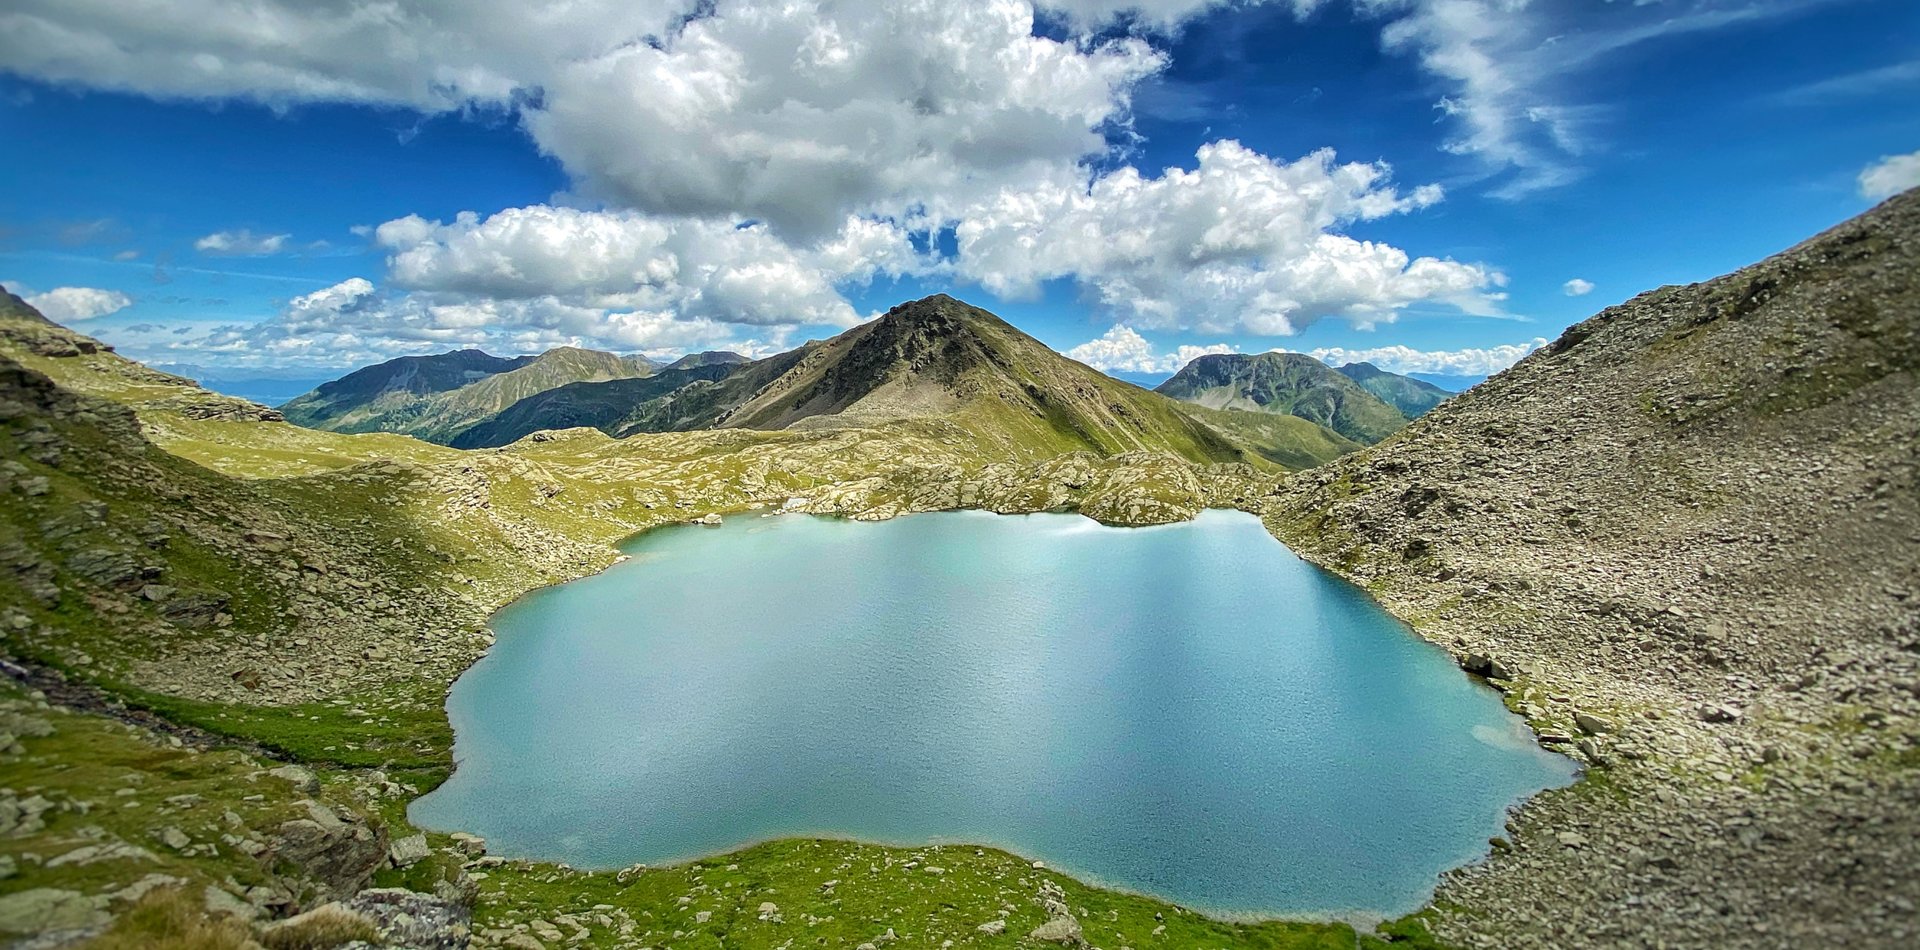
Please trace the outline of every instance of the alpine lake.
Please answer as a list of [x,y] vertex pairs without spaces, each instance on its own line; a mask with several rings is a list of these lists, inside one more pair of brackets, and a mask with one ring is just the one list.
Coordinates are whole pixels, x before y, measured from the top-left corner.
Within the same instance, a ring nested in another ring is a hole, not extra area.
[[1297,558],[1244,512],[1205,511],[1194,522],[1150,528],[1110,528],[1076,515],[921,514],[873,524],[786,514],[656,529],[626,542],[627,559],[601,574],[530,594],[495,616],[496,647],[459,680],[448,699],[459,767],[448,782],[412,806],[417,824],[484,835],[493,853],[598,868],[694,859],[781,837],[828,837],[907,845],[953,842],[994,845],[1092,881],[1227,916],[1367,917],[1407,913],[1426,901],[1442,871],[1484,856],[1510,808],[1539,790],[1571,783],[1575,763],[1542,749],[1493,691],[1465,676],[1443,651],[1418,639],[1360,589]]

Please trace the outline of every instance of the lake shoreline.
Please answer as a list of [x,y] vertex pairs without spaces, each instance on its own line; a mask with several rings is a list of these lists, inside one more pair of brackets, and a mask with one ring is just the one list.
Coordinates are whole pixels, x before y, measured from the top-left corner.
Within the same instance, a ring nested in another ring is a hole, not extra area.
[[[1292,911],[1268,912],[1214,911],[1209,914],[1217,919],[1236,921],[1261,920],[1338,920],[1367,926],[1389,916],[1376,911],[1330,911],[1318,913],[1307,913]],[[614,547],[620,552],[621,564],[632,556],[634,547],[647,542],[648,538],[658,538],[662,528],[670,527],[689,528],[697,526],[697,515],[690,512],[684,520],[636,532],[621,539]],[[710,862],[744,849],[750,849],[754,842],[742,841],[725,848],[696,851],[697,856],[678,859],[674,863],[681,864],[705,861]],[[755,506],[755,507],[735,509],[724,513],[729,525],[735,523],[730,519],[743,518],[752,518],[757,521],[776,516],[778,510],[770,506]],[[1274,544],[1274,550],[1300,562],[1305,570],[1318,573],[1324,570],[1280,544],[1263,525],[1258,533],[1263,543]],[[1422,650],[1430,649],[1428,639],[1418,636],[1417,631],[1395,618],[1394,625],[1399,631],[1398,635],[1406,638]],[[883,836],[849,835],[801,836],[810,840],[850,840],[874,843],[884,843],[888,840]],[[1524,795],[1507,804],[1507,813],[1517,810],[1528,797]],[[991,843],[982,846],[990,846],[1016,854],[1025,853],[1017,849],[1009,848],[1004,844]],[[793,835],[775,834],[764,840],[776,841],[794,839]],[[1080,879],[1084,881],[1100,881],[1100,876],[1096,874],[1080,874]],[[592,866],[610,870],[620,866],[616,861]],[[1243,508],[1223,508],[1221,510],[1245,513]],[[1187,522],[1175,522],[1168,527],[1186,526]],[[949,511],[983,511],[980,509],[949,509]],[[852,522],[859,519],[837,518],[832,520]],[[1485,860],[1484,852],[1470,861]],[[585,867],[591,862],[580,862],[576,860],[575,864]],[[1137,893],[1151,895],[1151,891],[1132,890]],[[893,839],[906,844],[913,843],[907,839]],[[606,572],[602,571],[590,576],[603,577]],[[942,838],[941,844],[956,843]],[[1427,893],[1431,893],[1433,884],[1428,884]],[[1471,682],[1468,678],[1462,677],[1462,683]],[[1328,578],[1337,578],[1337,574],[1328,574]],[[552,586],[541,589],[551,591]],[[989,843],[992,839],[979,839]],[[1482,690],[1477,684],[1473,689]],[[1336,583],[1345,584],[1343,579]],[[516,599],[515,604],[524,602]],[[1100,524],[1096,519],[1088,519]],[[1448,675],[1461,675],[1456,672]],[[510,849],[508,853],[517,853]],[[1418,903],[1410,905],[1417,907]]]

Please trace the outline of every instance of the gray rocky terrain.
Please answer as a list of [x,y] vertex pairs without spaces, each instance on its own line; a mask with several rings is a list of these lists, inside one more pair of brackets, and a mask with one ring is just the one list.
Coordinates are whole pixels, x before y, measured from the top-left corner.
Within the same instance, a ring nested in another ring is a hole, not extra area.
[[1912,192],[1766,261],[1707,283],[1655,290],[1597,314],[1509,371],[1443,404],[1382,445],[1278,483],[1263,512],[1272,531],[1297,551],[1364,584],[1392,610],[1506,693],[1549,742],[1589,764],[1586,781],[1529,803],[1489,862],[1453,873],[1440,888],[1433,917],[1438,936],[1465,946],[1911,946],[1920,941],[1920,421],[1920,197]]

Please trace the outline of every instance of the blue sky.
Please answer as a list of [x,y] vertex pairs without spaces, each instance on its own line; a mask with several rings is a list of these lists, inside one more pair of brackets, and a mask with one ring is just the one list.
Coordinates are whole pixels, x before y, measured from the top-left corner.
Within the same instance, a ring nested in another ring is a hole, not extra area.
[[[1306,0],[1261,4],[1178,0],[875,4],[715,4],[689,19],[674,0],[618,4],[520,24],[524,4],[373,18],[364,4],[186,0],[132,17],[105,0],[26,0],[0,19],[0,174],[0,281],[134,357],[221,377],[321,378],[374,359],[474,345],[505,354],[567,343],[660,355],[723,346],[761,354],[832,333],[904,299],[945,290],[999,312],[1052,346],[1112,371],[1163,374],[1197,351],[1291,349],[1411,371],[1484,374],[1602,307],[1657,285],[1710,278],[1807,237],[1920,180],[1920,13],[1911,0],[1666,0],[1652,4],[1502,0]],[[251,6],[256,29],[203,27]]]

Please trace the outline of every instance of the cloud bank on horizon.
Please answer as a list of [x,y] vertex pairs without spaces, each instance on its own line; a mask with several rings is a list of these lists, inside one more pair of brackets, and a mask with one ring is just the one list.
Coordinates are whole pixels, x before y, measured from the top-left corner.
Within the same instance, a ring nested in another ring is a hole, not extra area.
[[[1373,328],[1415,307],[1473,317],[1503,314],[1507,278],[1497,264],[1427,254],[1349,233],[1386,219],[1423,214],[1448,199],[1440,182],[1396,183],[1386,162],[1343,160],[1328,148],[1294,156],[1264,154],[1228,137],[1201,143],[1192,168],[1137,169],[1132,137],[1136,93],[1170,66],[1169,40],[1196,20],[1260,0],[719,1],[591,0],[554,7],[492,0],[424,9],[403,4],[350,10],[289,0],[191,0],[136,8],[111,0],[19,0],[0,19],[0,66],[39,81],[169,100],[381,106],[427,115],[476,111],[506,117],[564,170],[573,187],[543,204],[369,222],[363,233],[385,267],[292,299],[272,319],[171,341],[171,350],[215,354],[232,365],[338,365],[470,344],[519,350],[571,343],[652,352],[725,345],[752,351],[782,346],[801,327],[843,328],[863,319],[848,292],[877,280],[917,277],[975,285],[1006,301],[1031,299],[1063,281],[1114,327],[1086,353],[1115,367],[1162,365],[1186,349],[1156,354],[1138,330],[1283,338],[1330,317]],[[1602,14],[1519,0],[1283,0],[1301,22],[1334,5],[1377,24],[1383,50],[1416,61],[1438,88],[1446,151],[1477,158],[1493,193],[1515,198],[1576,179],[1592,112],[1561,96],[1558,80],[1583,65],[1657,35],[1706,30],[1791,9],[1805,0],[1696,1]],[[206,256],[269,257],[298,249],[289,232],[235,228],[202,236],[193,247]],[[1910,173],[1897,168],[1860,177],[1863,192]]]

